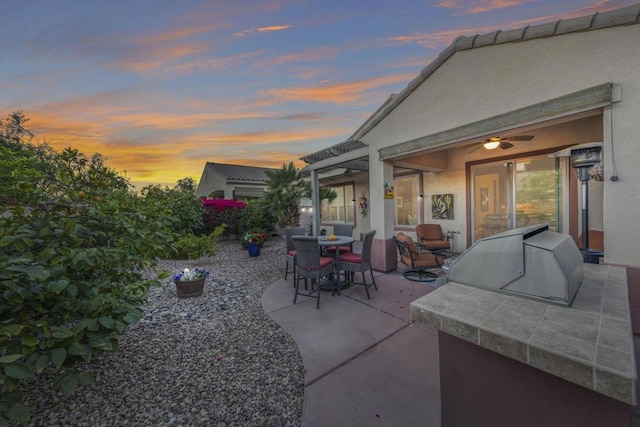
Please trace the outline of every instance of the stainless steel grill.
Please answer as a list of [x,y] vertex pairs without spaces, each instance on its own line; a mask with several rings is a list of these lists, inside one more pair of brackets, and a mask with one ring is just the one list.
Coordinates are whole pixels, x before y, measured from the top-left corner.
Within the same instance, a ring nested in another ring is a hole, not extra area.
[[570,306],[583,280],[583,258],[575,243],[570,236],[548,230],[548,224],[541,224],[511,230],[478,240],[469,248],[453,261],[449,267],[448,280],[460,283],[514,295],[540,300],[557,305]]

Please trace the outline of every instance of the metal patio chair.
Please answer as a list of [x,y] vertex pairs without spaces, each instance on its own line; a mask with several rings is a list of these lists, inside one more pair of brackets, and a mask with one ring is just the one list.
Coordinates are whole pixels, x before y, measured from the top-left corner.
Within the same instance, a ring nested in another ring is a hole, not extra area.
[[427,251],[419,251],[411,237],[403,233],[399,232],[394,238],[400,255],[401,262],[410,268],[402,275],[406,278],[413,281],[428,282],[434,281],[439,275],[431,270],[443,267],[444,260],[442,256],[436,253]]

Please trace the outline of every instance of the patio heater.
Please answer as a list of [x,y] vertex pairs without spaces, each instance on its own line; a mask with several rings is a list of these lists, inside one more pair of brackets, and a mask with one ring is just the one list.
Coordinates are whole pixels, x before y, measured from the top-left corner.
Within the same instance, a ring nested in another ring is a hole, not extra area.
[[602,147],[599,145],[589,147],[572,149],[570,152],[570,163],[572,167],[576,169],[576,175],[581,182],[582,192],[582,247],[580,250],[583,256],[584,262],[598,264],[600,258],[604,255],[602,251],[589,248],[588,199],[588,185],[591,178],[590,173],[591,168],[601,162],[601,155]]

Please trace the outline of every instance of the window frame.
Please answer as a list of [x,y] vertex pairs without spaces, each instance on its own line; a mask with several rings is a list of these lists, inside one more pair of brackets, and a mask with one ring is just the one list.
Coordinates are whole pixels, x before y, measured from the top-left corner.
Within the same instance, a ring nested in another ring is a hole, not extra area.
[[[394,187],[395,191],[394,204],[394,229],[401,231],[414,231],[417,224],[418,224],[423,223],[424,213],[423,180],[423,172],[415,170],[416,171],[408,171],[394,174]],[[399,196],[398,192],[399,188],[396,181],[400,178],[405,178],[411,176],[415,176],[417,183],[416,188],[418,193],[416,198],[417,202],[416,204],[417,208],[417,223],[415,224],[398,224],[398,197],[403,197],[403,204],[404,202],[404,196]]]
[[[342,188],[344,206],[343,204],[343,215],[346,221],[335,221],[327,220],[323,214],[325,207],[329,208],[329,204],[324,205],[327,203],[321,201],[320,218],[320,225],[349,224],[356,226],[356,214],[355,191],[355,182],[346,182],[322,186],[325,188]],[[347,186],[351,188],[352,197],[351,200],[347,200],[346,190]],[[352,221],[347,221],[350,216],[346,213],[350,211]]]

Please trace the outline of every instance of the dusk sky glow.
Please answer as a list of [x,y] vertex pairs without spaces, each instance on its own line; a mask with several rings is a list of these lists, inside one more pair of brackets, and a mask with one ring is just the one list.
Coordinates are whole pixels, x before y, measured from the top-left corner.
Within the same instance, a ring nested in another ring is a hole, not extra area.
[[391,94],[400,92],[428,64],[457,37],[511,29],[611,10],[633,4],[638,0],[468,0],[326,1],[306,0],[222,1],[214,0],[25,0],[3,3],[0,15],[0,118],[21,109],[30,120],[27,125],[39,141],[46,141],[57,150],[70,146],[90,155],[97,152],[107,157],[107,165],[123,173],[138,187],[151,183],[172,185],[179,179],[189,176],[199,180],[206,161],[278,168],[291,161],[302,168],[300,157],[347,139]]

